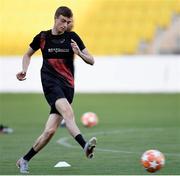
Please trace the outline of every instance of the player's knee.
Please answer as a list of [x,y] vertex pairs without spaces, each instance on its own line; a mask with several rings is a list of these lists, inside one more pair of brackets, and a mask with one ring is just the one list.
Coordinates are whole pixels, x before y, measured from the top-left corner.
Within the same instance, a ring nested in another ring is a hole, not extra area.
[[74,119],[74,115],[72,110],[70,109],[66,109],[63,114],[64,119],[67,124],[68,122],[69,121],[75,120]]
[[56,129],[50,128],[51,129],[46,129],[44,132],[44,134],[45,138],[49,138],[53,136],[56,131]]
[[70,105],[68,104],[62,104],[56,103],[56,107],[65,120],[68,119],[73,119],[74,117],[73,111]]
[[74,120],[74,115],[72,111],[70,110],[71,111],[66,111],[66,113],[64,115],[64,119],[67,124],[68,122]]

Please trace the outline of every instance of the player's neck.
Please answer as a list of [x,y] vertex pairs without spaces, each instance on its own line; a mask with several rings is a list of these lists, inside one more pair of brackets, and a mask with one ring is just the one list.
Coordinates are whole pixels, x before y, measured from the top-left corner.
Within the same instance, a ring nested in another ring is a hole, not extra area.
[[60,35],[64,33],[65,32],[62,32],[58,31],[54,26],[51,31],[52,35]]

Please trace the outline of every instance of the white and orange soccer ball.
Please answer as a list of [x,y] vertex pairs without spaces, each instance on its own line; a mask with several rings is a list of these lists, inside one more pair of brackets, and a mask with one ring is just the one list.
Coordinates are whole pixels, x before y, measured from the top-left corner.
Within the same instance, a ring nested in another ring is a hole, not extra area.
[[141,158],[141,162],[145,169],[149,172],[155,172],[161,169],[165,164],[165,158],[164,156],[160,151],[156,150],[146,150],[148,151],[144,152]]
[[97,115],[95,113],[91,112],[87,112],[83,114],[81,118],[81,121],[84,126],[88,127],[92,127],[97,125],[99,120],[98,119]]

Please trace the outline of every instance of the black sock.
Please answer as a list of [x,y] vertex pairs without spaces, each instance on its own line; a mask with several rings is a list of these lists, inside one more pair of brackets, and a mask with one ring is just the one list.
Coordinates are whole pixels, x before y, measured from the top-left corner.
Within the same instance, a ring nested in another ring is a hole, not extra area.
[[36,155],[37,152],[32,148],[29,150],[29,152],[22,158],[28,161],[35,155]]
[[75,139],[81,146],[83,149],[85,146],[86,142],[81,134],[78,134],[75,138]]

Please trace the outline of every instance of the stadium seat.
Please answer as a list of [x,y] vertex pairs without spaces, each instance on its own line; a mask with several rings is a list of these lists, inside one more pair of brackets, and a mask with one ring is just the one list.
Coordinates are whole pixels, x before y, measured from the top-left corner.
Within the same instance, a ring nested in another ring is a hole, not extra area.
[[[174,14],[180,14],[180,0],[89,0],[83,1],[77,0],[76,2],[68,0],[61,1],[63,4],[71,7],[75,15],[75,30],[82,38],[89,50],[95,55],[109,55],[132,54],[136,53],[139,44],[143,39],[150,42],[154,39],[157,28],[167,28],[171,23],[172,18]],[[33,0],[27,3],[28,5],[20,0],[14,0],[18,2],[12,4],[10,0],[2,0],[4,4],[1,7],[1,23],[4,28],[0,29],[1,42],[0,43],[0,54],[10,55],[23,53],[28,44],[32,39],[33,36],[38,32],[52,27],[54,10],[60,5],[56,2],[51,2],[47,0],[38,0],[40,1]],[[41,8],[42,4],[47,7],[45,11]],[[21,33],[21,37],[17,39],[16,33],[17,34]],[[10,24],[7,19],[7,18],[13,19]],[[11,25],[16,27],[11,30]],[[9,11],[9,7],[12,7],[12,11]],[[14,42],[9,42],[13,39]]]

